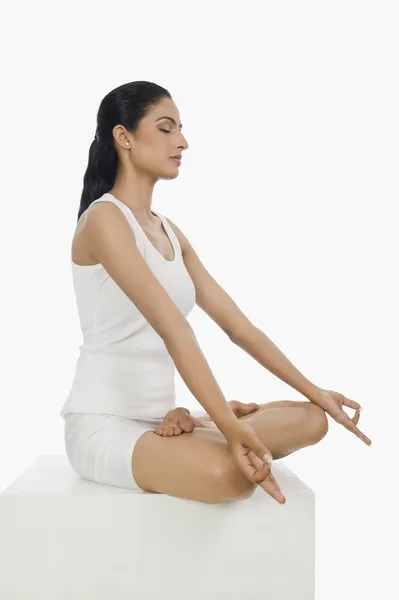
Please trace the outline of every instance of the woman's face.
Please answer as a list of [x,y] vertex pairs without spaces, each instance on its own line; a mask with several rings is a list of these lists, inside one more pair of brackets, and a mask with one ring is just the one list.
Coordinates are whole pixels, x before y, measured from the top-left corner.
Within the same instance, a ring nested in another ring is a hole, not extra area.
[[135,134],[128,133],[130,139],[132,139],[130,155],[135,170],[149,173],[156,179],[171,179],[177,177],[180,166],[179,162],[171,157],[178,154],[183,154],[184,150],[188,148],[188,144],[181,130],[182,126],[177,108],[172,99],[164,98],[154,107],[147,114],[141,121]]

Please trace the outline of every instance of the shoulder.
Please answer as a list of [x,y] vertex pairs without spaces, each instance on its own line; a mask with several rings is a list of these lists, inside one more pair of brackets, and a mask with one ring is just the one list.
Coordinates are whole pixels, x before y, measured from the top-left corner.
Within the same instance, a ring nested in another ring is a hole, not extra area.
[[83,226],[88,244],[91,250],[99,244],[118,244],[123,238],[125,245],[131,238],[137,243],[135,232],[128,222],[128,218],[118,206],[111,202],[107,201],[103,201],[89,206],[86,212],[87,214]]
[[104,200],[104,201],[92,203],[85,212],[84,214],[87,214],[87,218],[91,217],[91,215],[94,220],[100,217],[105,214],[121,214],[121,209],[115,203],[109,200]]
[[81,218],[83,227],[89,232],[93,232],[100,228],[112,229],[117,223],[121,223],[124,227],[126,222],[126,217],[120,207],[109,201],[103,201],[90,205]]
[[89,206],[81,215],[76,225],[72,241],[72,259],[75,263],[82,264],[92,264],[92,261],[97,259],[92,252],[92,242],[105,232],[114,229],[116,221],[118,217],[117,207],[112,207],[110,202],[100,202]]

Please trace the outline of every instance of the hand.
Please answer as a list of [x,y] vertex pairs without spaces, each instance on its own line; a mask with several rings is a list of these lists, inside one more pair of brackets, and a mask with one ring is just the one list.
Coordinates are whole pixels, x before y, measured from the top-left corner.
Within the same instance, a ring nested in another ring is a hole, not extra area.
[[[356,401],[348,399],[343,395],[337,392],[330,390],[320,389],[318,393],[310,400],[322,408],[337,422],[353,433],[367,445],[371,445],[371,440],[357,428],[357,424],[359,420],[361,407]],[[350,418],[348,414],[342,409],[343,405],[357,410],[353,418]]]
[[[262,443],[251,426],[241,421],[237,421],[233,428],[224,434],[233,457],[234,461],[238,468],[248,480],[259,485],[279,503],[284,504],[286,500],[282,493],[280,488],[271,471],[272,454]],[[267,457],[268,462],[264,461]]]

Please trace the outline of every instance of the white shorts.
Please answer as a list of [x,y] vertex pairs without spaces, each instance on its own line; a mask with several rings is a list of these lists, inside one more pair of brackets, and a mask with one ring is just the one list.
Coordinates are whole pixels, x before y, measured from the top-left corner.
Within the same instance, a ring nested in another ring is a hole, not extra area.
[[147,431],[154,431],[158,424],[162,422],[162,418],[144,419],[129,418],[113,415],[109,415],[82,413],[66,413],[65,418],[65,445],[67,457],[71,466],[80,477],[101,484],[131,489],[140,492],[145,492],[135,481],[132,471],[131,463],[133,451],[138,438]]

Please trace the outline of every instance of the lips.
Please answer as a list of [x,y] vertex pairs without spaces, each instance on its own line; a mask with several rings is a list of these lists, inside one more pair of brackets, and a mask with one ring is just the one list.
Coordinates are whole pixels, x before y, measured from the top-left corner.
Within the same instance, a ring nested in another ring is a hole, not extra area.
[[181,155],[177,155],[170,157],[173,158],[181,160],[182,159],[182,155],[180,154]]

